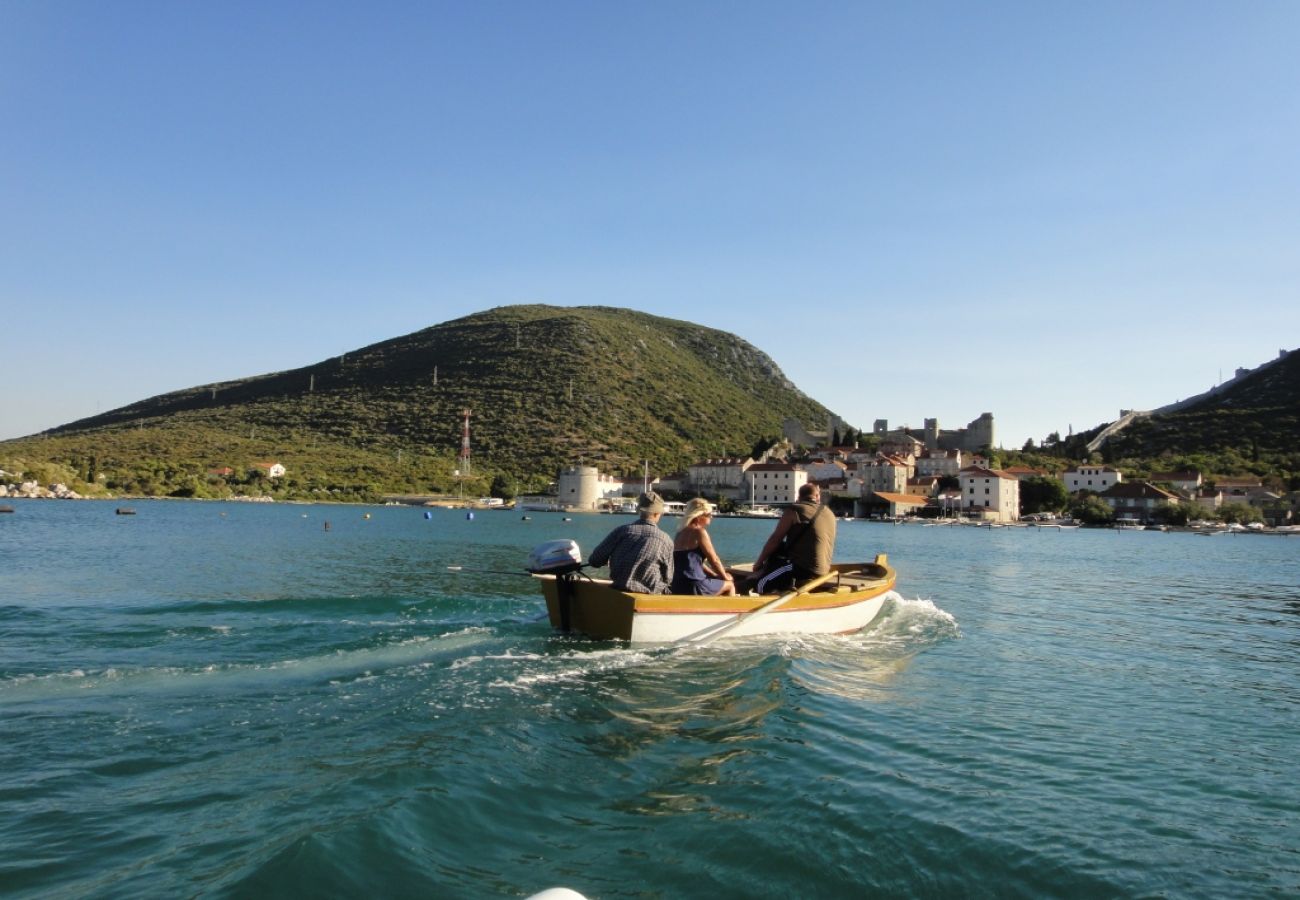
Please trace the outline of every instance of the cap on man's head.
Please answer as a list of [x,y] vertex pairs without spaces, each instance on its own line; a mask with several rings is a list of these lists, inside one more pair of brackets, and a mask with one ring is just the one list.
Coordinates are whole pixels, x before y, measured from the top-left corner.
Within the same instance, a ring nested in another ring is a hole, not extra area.
[[661,514],[664,509],[664,503],[661,497],[655,491],[648,491],[640,495],[638,502],[638,512],[644,514]]

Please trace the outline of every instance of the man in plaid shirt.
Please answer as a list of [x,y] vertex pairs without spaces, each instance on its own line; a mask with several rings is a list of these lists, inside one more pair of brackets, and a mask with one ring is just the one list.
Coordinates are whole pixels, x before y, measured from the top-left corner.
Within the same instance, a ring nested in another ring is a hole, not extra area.
[[588,562],[589,566],[602,567],[608,562],[613,586],[620,590],[642,593],[664,593],[668,591],[673,577],[673,542],[657,525],[664,508],[662,497],[651,491],[641,495],[638,501],[639,520],[616,528],[591,552]]

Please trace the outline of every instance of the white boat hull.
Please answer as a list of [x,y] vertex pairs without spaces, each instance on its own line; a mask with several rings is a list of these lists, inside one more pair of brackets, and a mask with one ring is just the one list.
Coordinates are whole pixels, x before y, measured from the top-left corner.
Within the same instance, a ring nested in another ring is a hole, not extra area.
[[[891,590],[871,599],[834,609],[804,610],[777,610],[749,621],[745,620],[725,633],[730,638],[752,636],[764,634],[846,634],[860,630],[876,618],[887,600],[901,597]],[[637,613],[633,620],[631,642],[636,643],[660,643],[690,640],[694,634],[708,634],[735,618],[735,614],[667,614]]]
[[[616,590],[608,580],[592,579],[579,574],[555,576],[539,574],[551,624],[563,630],[580,632],[596,638],[628,640],[633,643],[660,643],[703,639],[726,626],[725,635],[739,637],[763,634],[833,634],[857,631],[876,618],[887,601],[898,596],[893,590],[896,576],[883,554],[870,563],[835,563],[829,579],[808,593],[800,593],[758,615],[751,615],[777,598],[776,594],[761,596],[709,596],[641,594]],[[738,566],[732,571],[741,579],[748,567]]]

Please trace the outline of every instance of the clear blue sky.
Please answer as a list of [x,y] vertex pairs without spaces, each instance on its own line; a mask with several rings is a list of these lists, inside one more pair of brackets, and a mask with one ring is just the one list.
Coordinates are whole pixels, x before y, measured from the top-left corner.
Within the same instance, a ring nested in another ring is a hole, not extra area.
[[1300,2],[902,3],[631,2],[117,3],[0,0],[0,439],[25,435],[170,390],[299,366],[494,306],[521,303],[622,306],[733,331],[771,355],[798,386],[860,428],[879,418],[917,427],[929,415],[951,428],[993,411],[1004,447],[1113,420],[1121,407],[1149,408],[1189,396],[1300,341]]

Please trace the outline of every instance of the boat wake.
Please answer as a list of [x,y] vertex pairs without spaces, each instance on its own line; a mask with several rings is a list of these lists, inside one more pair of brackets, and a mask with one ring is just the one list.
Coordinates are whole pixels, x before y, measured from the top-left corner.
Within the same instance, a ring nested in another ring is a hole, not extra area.
[[834,638],[823,636],[801,636],[786,643],[781,651],[795,661],[789,672],[792,679],[808,689],[857,701],[884,702],[894,697],[900,680],[916,656],[928,649],[962,637],[956,619],[929,599],[909,599],[895,595],[880,617],[863,630],[850,635]]
[[920,598],[908,599],[896,594],[891,605],[869,626],[847,638],[860,647],[896,650],[910,655],[931,645],[962,637],[955,618],[935,604],[933,600]]
[[181,695],[222,693],[233,694],[282,690],[291,685],[337,685],[395,669],[425,667],[434,662],[443,662],[491,639],[489,629],[467,628],[441,635],[410,637],[369,647],[337,648],[301,657],[259,662],[229,662],[199,666],[108,667],[101,669],[74,669],[58,673],[14,675],[0,680],[0,701],[8,703],[41,702],[67,697],[167,694]]

